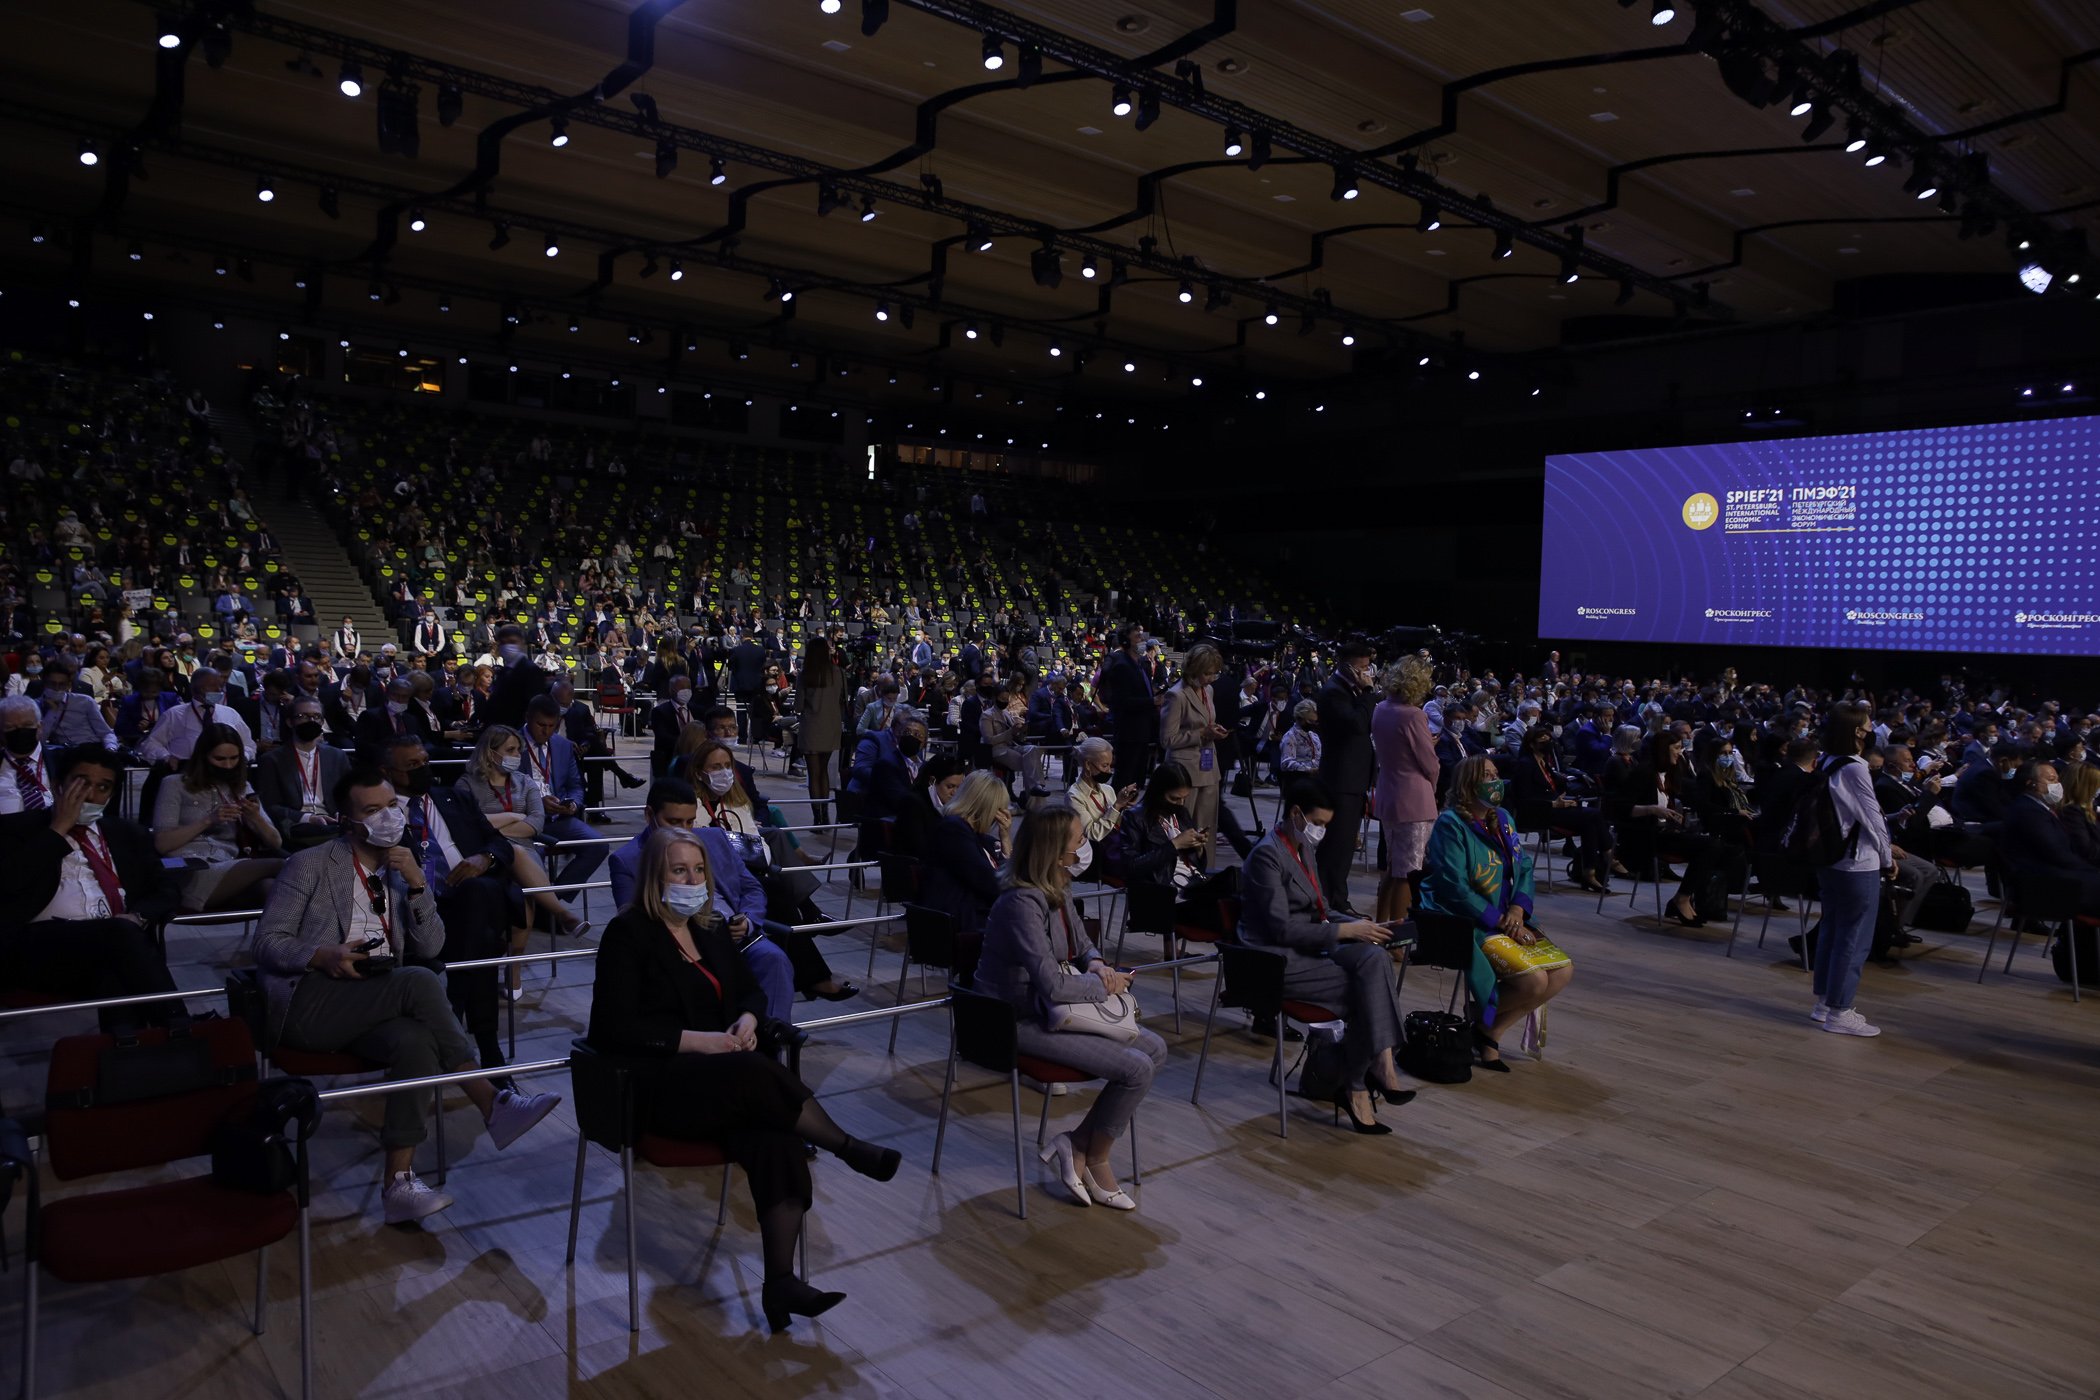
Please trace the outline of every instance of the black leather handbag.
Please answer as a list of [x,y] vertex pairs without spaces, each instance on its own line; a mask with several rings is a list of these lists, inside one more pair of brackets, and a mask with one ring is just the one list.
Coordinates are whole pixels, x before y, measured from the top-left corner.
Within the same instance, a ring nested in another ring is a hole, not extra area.
[[1470,1081],[1473,1056],[1472,1027],[1464,1017],[1447,1012],[1423,1010],[1407,1013],[1403,1024],[1404,1038],[1397,1057],[1400,1068],[1414,1078],[1437,1084],[1456,1084]]

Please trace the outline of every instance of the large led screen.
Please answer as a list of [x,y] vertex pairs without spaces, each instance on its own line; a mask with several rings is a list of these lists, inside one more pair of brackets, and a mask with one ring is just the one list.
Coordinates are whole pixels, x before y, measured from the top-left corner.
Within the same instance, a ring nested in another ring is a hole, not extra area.
[[2100,654],[2100,418],[2085,417],[1979,426],[1553,456],[1546,463],[1539,634],[1560,639],[2081,655]]

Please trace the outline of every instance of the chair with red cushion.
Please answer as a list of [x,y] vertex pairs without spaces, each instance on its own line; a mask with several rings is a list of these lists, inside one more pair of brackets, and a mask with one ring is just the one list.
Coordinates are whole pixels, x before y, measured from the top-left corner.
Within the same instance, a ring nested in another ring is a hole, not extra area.
[[[1018,1051],[1016,1011],[1006,1002],[954,981],[950,985],[952,1035],[931,1172],[938,1175],[958,1058],[1009,1078],[1012,1100],[1018,1215],[1026,1219],[1026,1194],[1019,1081],[1025,1075],[1045,1085],[1044,1104],[1038,1128],[1038,1147],[1046,1141],[1051,1085],[1086,1083],[1098,1077],[1046,1058],[1024,1054]],[[1130,1131],[1132,1185],[1140,1182],[1134,1119]]]
[[1309,1025],[1344,1019],[1341,1013],[1322,1005],[1285,996],[1286,957],[1281,949],[1252,947],[1234,942],[1218,943],[1219,968],[1191,1097],[1192,1104],[1197,1103],[1218,1005],[1244,1008],[1255,1018],[1278,1018],[1270,1078],[1277,1088],[1279,1135],[1287,1138],[1287,1071],[1284,1061],[1285,1028],[1287,1020]]
[[[386,1073],[388,1066],[347,1051],[330,1052],[303,1050],[269,1041],[266,1002],[254,969],[238,969],[227,974],[225,984],[229,1016],[247,1024],[255,1044],[261,1048],[258,1061],[283,1075],[304,1078],[330,1077]],[[433,1088],[433,1134],[438,1166],[432,1180],[442,1186],[448,1172],[443,1105],[443,1087]]]
[[[581,1038],[571,1046],[572,1099],[579,1129],[566,1262],[573,1266],[577,1248],[584,1169],[588,1148],[593,1143],[620,1156],[625,1224],[630,1332],[639,1331],[637,1239],[634,1165],[637,1160],[661,1170],[721,1167],[722,1176],[716,1228],[726,1223],[732,1162],[719,1143],[671,1138],[640,1128],[636,1106],[640,1081],[663,1062],[642,1057],[616,1055],[597,1050]],[[802,1276],[808,1277],[806,1226],[800,1241]]]
[[[1163,937],[1163,961],[1176,959],[1179,942],[1215,944],[1222,938],[1219,930],[1176,919],[1177,893],[1171,886],[1141,881],[1127,886],[1124,934],[1132,931]],[[1179,994],[1179,967],[1170,968],[1176,1034],[1181,1033],[1182,1021]],[[1219,926],[1225,928],[1236,927],[1236,912],[1233,919]],[[1118,938],[1118,961],[1122,955],[1122,940]]]
[[[955,917],[941,910],[916,904],[905,904],[906,948],[897,989],[897,1004],[902,1004],[909,972],[914,965],[941,969],[953,977],[967,977],[974,973],[982,950],[982,932],[961,930]],[[900,1017],[893,1017],[888,1052],[894,1055]]]
[[[45,1272],[68,1284],[159,1276],[254,1252],[258,1266],[254,1333],[266,1330],[268,1246],[297,1232],[301,1318],[301,1395],[312,1395],[308,1143],[319,1116],[318,1099],[303,1079],[257,1085],[254,1046],[246,1025],[236,1020],[210,1020],[171,1030],[153,1028],[125,1038],[89,1034],[61,1039],[53,1047],[47,1084],[46,1138],[52,1175],[66,1181],[174,1163],[213,1153],[216,1131],[229,1122],[269,1120],[268,1130],[291,1154],[290,1186],[266,1192],[222,1183],[212,1174],[65,1197],[46,1205],[41,1199],[38,1166],[18,1123],[0,1119],[0,1202],[19,1180],[27,1184],[22,1395],[34,1396],[40,1277]],[[142,1056],[174,1072],[159,1084],[115,1062]]]

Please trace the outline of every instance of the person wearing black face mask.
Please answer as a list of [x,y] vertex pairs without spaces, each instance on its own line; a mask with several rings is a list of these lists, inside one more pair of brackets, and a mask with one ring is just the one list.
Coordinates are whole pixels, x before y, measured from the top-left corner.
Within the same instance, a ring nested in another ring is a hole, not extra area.
[[262,756],[255,765],[254,784],[265,811],[285,839],[286,848],[296,851],[333,839],[338,831],[338,815],[332,796],[337,784],[350,770],[350,760],[342,751],[324,742],[323,708],[318,699],[300,697],[288,707],[285,730],[286,741]]

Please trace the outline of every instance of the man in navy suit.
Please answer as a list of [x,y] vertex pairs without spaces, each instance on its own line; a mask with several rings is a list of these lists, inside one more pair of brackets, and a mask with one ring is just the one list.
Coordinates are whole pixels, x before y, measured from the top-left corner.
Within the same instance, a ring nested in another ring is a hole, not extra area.
[[[585,791],[580,764],[574,744],[562,733],[563,708],[552,695],[536,695],[527,706],[523,756],[527,769],[540,779],[546,791],[544,817],[539,840],[544,843],[596,840],[597,836],[584,819]],[[563,884],[587,883],[607,856],[603,845],[574,850],[556,878]],[[574,893],[560,896],[566,902],[574,902]]]
[[[417,858],[434,893],[446,936],[440,956],[446,963],[501,956],[509,946],[509,929],[523,922],[522,904],[513,912],[512,848],[473,803],[464,799],[450,785],[434,786],[427,752],[415,735],[404,734],[387,741],[381,768],[408,820],[401,842]],[[483,1067],[505,1064],[498,1035],[498,969],[446,972],[448,997],[476,1042]]]
[[2079,858],[2057,815],[2063,802],[2063,788],[2057,768],[2048,761],[2028,761],[2019,769],[2016,784],[2020,792],[2005,811],[1997,845],[2002,859],[2016,878],[2045,877],[2074,884],[2080,889],[2079,906],[2083,915],[2100,917],[2100,869]]
[[[163,679],[160,670],[148,667],[141,669],[135,682],[134,691],[119,702],[114,732],[122,748],[135,751],[152,732],[158,722],[164,704]],[[180,705],[177,697],[173,703]]]

